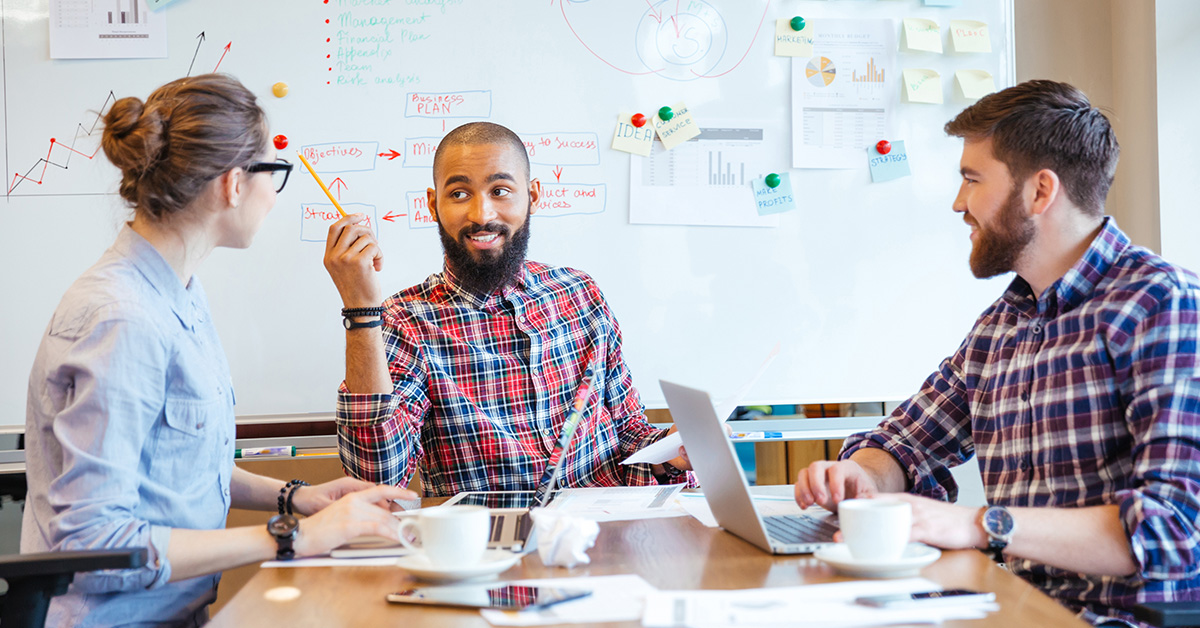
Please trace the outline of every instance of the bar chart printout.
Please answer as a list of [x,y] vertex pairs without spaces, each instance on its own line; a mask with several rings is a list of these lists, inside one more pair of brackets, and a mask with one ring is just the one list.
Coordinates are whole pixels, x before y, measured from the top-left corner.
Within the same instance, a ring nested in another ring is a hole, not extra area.
[[166,25],[166,11],[149,11],[145,0],[50,0],[50,38],[51,58],[62,59],[166,58],[167,54]]
[[728,126],[703,128],[700,135],[668,151],[656,141],[648,158],[631,160],[631,190],[630,223],[635,224],[661,224],[727,226],[776,226],[778,218],[757,216],[750,184],[753,178],[764,176],[762,149],[764,133],[762,128]]

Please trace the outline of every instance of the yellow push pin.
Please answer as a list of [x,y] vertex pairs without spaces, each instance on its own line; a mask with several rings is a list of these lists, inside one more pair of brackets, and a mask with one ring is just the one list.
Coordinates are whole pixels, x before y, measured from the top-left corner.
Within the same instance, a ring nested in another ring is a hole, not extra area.
[[282,98],[288,95],[289,91],[289,87],[286,83],[282,82],[276,82],[272,87],[272,91],[274,95],[278,98]]

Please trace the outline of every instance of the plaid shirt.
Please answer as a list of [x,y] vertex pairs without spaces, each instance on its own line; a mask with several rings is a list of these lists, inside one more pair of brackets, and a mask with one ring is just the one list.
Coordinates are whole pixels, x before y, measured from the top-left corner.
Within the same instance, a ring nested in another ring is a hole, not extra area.
[[1110,217],[1081,259],[1038,299],[1024,280],[1016,277],[1003,296],[983,313],[961,347],[926,380],[920,391],[875,430],[848,439],[841,455],[843,459],[862,447],[879,447],[893,454],[906,470],[914,493],[953,501],[958,490],[947,468],[977,455],[989,504],[1008,506],[1069,508],[1117,504],[1139,570],[1129,578],[1092,576],[1051,567],[1029,560],[1006,556],[1009,568],[1071,608],[1133,620],[1127,609],[1142,601],[1200,600],[1200,546],[1196,520],[1200,512],[1200,388],[1197,277],[1130,243]]
[[620,461],[666,434],[650,426],[622,354],[620,329],[595,281],[582,272],[528,261],[514,283],[491,295],[475,295],[457,286],[448,270],[385,301],[384,340],[394,387],[392,394],[350,394],[342,383],[337,408],[339,447],[344,467],[353,476],[380,483],[406,484],[420,463],[426,496],[451,495],[459,491],[535,490],[564,423],[569,406],[589,364],[597,369],[578,432],[564,451],[559,487],[650,485],[657,483],[649,465],[619,465]]

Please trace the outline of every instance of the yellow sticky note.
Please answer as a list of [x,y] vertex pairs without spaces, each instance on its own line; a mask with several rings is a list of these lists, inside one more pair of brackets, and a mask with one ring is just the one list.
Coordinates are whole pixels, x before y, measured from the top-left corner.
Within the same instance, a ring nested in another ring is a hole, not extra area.
[[963,98],[976,100],[996,91],[994,80],[989,72],[982,70],[956,70],[955,75],[956,83]]
[[904,18],[903,23],[903,36],[905,48],[909,50],[934,52],[939,54],[943,52],[941,35],[939,26],[935,21],[921,18]]
[[777,20],[775,35],[775,55],[791,57],[813,57],[813,46],[814,28],[810,20],[806,20],[804,28],[799,31],[794,30],[791,25],[791,18],[782,18]]
[[943,100],[940,75],[937,71],[929,69],[903,69],[903,96],[905,101],[915,103],[942,104]]
[[956,52],[978,52],[987,53],[991,52],[991,46],[989,28],[985,22],[970,20],[951,20],[950,25],[953,47]]
[[648,157],[652,148],[655,133],[653,126],[649,123],[649,119],[640,127],[635,126],[631,120],[631,114],[623,113],[619,117],[614,133],[612,145],[612,149]]
[[670,150],[682,143],[701,134],[700,129],[683,102],[679,102],[672,107],[673,115],[670,120],[663,121],[657,110],[651,118],[659,138],[662,142],[665,149]]

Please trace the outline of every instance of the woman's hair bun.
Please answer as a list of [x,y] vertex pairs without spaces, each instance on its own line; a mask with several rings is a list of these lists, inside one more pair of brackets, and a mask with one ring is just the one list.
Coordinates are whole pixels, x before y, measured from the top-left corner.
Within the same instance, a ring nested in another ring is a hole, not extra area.
[[102,138],[102,146],[110,161],[126,174],[137,177],[151,167],[160,155],[165,143],[164,121],[156,108],[147,109],[144,103],[137,97],[126,97],[116,101],[104,117],[104,130]]

